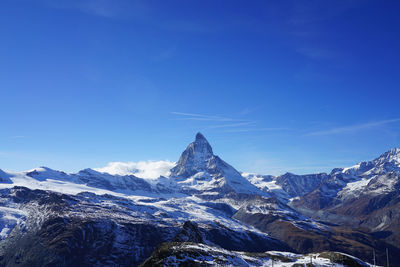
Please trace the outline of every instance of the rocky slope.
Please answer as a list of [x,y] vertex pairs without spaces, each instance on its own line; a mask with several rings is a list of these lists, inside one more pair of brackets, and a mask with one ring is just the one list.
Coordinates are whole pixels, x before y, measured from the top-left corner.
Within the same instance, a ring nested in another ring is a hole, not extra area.
[[255,253],[232,251],[197,243],[185,242],[171,242],[161,244],[149,258],[144,263],[140,265],[141,267],[164,266],[278,266],[334,266],[339,267],[343,266],[364,267],[368,267],[372,265],[352,256],[342,253],[333,253],[329,252],[315,253],[304,255],[292,253],[276,251],[268,251],[261,253]]

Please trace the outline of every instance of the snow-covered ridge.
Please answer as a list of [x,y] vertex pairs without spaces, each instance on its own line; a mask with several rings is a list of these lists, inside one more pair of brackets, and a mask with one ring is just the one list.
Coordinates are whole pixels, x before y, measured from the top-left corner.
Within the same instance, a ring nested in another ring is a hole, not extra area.
[[377,158],[373,160],[359,163],[353,166],[341,169],[337,169],[332,172],[331,175],[339,177],[345,183],[342,190],[338,194],[338,198],[345,200],[348,199],[360,196],[362,194],[376,195],[393,191],[395,188],[395,184],[399,182],[400,170],[400,148],[393,148]]
[[371,176],[385,173],[393,171],[400,174],[400,148],[394,148],[384,153],[378,157],[370,161],[361,162],[353,166],[341,169],[334,169],[331,174],[341,173],[345,175],[354,177],[361,176],[366,176],[371,177]]
[[98,194],[109,194],[117,196],[167,194],[178,194],[182,193],[189,194],[219,195],[221,197],[228,192],[267,195],[248,181],[234,168],[214,154],[211,146],[202,134],[198,133],[195,139],[182,154],[177,163],[167,161],[132,163],[113,163],[103,168],[82,170],[77,173],[67,173],[51,169],[47,167],[40,167],[23,172],[8,172],[0,171],[0,188],[10,188],[14,186],[23,186],[33,189],[50,190],[70,194],[77,194],[83,192],[90,192]]
[[298,198],[314,190],[321,188],[321,192],[330,196],[336,196],[343,200],[358,196],[361,194],[377,194],[390,192],[395,189],[395,185],[399,182],[400,170],[400,148],[393,148],[375,159],[369,161],[361,162],[349,167],[343,168],[334,168],[330,174],[320,173],[321,174],[298,175],[287,173],[280,176],[262,175],[251,173],[241,173],[243,177],[262,190],[271,193],[283,202],[287,202]]
[[[87,169],[71,174],[42,167],[23,172],[7,172],[0,170],[0,188],[16,186],[25,186],[29,188],[48,190],[66,193],[75,194],[82,192],[90,192],[98,194],[131,195],[137,194],[141,195],[163,193],[198,193],[207,196],[217,196],[232,191],[239,193],[254,194],[266,196],[270,194],[285,202],[309,192],[328,179],[325,174],[307,175],[296,175],[288,173],[280,176],[262,175],[250,173],[240,173],[213,153],[212,147],[201,133],[198,133],[194,141],[188,145],[177,163],[166,161],[155,161],[123,163],[114,162],[103,168]],[[393,176],[381,176],[389,172],[400,174],[400,148],[393,148],[372,161],[362,162],[350,167],[334,169],[330,175],[334,183],[341,185],[342,189],[337,195],[342,198],[357,196],[369,188],[376,193],[392,191],[396,181],[386,180]]]

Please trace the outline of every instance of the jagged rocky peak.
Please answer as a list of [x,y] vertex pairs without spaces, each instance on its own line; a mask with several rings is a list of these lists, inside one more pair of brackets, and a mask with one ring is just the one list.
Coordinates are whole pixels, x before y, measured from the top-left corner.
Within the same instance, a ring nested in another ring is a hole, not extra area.
[[187,147],[193,150],[193,153],[195,153],[198,155],[202,154],[205,156],[211,156],[213,155],[213,151],[211,146],[208,142],[206,138],[199,132],[196,135],[195,139],[196,140]]
[[375,175],[381,175],[393,171],[400,174],[400,148],[392,148],[392,149],[384,153],[378,157],[370,161],[361,162],[353,166],[345,168],[339,168],[332,170],[331,175],[335,176],[336,175],[340,175],[344,174],[346,179],[350,177],[350,178],[359,177],[371,177]]
[[195,141],[189,144],[185,150],[182,154],[176,166],[171,169],[171,174],[175,176],[190,176],[200,171],[206,170],[210,159],[213,158],[213,151],[211,146],[206,139],[200,132],[196,134]]
[[363,162],[358,165],[363,168],[363,165],[370,167],[369,173],[374,174],[382,174],[393,171],[400,173],[400,149],[398,148],[394,148],[390,150],[382,154],[382,155],[375,159],[370,162]]
[[383,154],[378,158],[375,161],[379,163],[390,162],[392,162],[396,164],[400,164],[400,148],[399,148],[395,147],[397,148],[392,148],[392,149],[388,151]]

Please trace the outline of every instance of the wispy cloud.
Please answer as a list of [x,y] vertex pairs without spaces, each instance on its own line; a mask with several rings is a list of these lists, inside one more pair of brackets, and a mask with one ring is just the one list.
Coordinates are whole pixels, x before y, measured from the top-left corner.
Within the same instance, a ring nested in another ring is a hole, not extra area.
[[283,127],[278,127],[262,128],[258,128],[254,127],[256,128],[248,128],[232,129],[228,129],[223,131],[223,132],[227,133],[231,133],[248,132],[265,132],[282,131],[290,131],[294,129]]
[[239,115],[243,116],[253,113],[257,110],[261,108],[261,106],[259,105],[257,106],[247,107],[241,110],[238,114]]
[[231,128],[247,126],[253,126],[257,123],[254,121],[249,121],[247,122],[243,122],[228,124],[224,124],[211,126],[207,127],[210,129],[223,128]]
[[337,127],[325,130],[315,131],[305,134],[308,136],[315,136],[328,135],[339,134],[356,132],[362,130],[370,129],[380,127],[382,126],[400,121],[400,118],[398,119],[382,120],[359,124],[349,125],[350,126]]
[[257,121],[247,119],[239,119],[230,117],[226,117],[217,115],[208,115],[195,113],[175,112],[169,112],[174,115],[179,116],[179,119],[184,120],[198,121],[207,122],[208,126],[203,124],[197,127],[210,130],[218,130],[218,132],[228,133],[253,132],[281,131],[293,130],[286,127],[260,127]]
[[217,122],[230,121],[243,122],[247,122],[246,120],[238,119],[231,118],[218,116],[212,115],[207,115],[191,113],[177,112],[172,112],[170,113],[176,115],[180,116],[180,119],[188,120],[192,120],[211,121]]

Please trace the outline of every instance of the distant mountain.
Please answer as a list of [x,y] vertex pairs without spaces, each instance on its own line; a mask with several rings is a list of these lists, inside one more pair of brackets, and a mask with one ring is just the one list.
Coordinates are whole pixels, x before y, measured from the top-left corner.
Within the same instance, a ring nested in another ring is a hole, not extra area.
[[[381,261],[388,247],[392,266],[400,263],[400,189],[400,149],[392,149],[374,160],[360,163],[348,168],[336,168],[330,173],[299,175],[288,173],[278,176],[241,173],[213,153],[212,147],[202,134],[198,133],[166,177],[139,178],[133,175],[115,175],[90,169],[85,169],[76,173],[67,173],[42,167],[24,172],[8,172],[0,170],[0,266],[138,266],[141,262],[145,266],[172,265],[176,263],[197,264],[221,264],[246,266],[288,262],[293,265],[307,263],[310,252],[319,264],[345,263],[351,266],[369,266],[364,261],[370,261],[373,248]],[[330,252],[339,251],[345,254]]]
[[349,227],[362,229],[366,229],[379,240],[398,247],[400,238],[400,214],[395,210],[400,210],[400,149],[396,148],[383,154],[379,157],[371,161],[363,162],[351,167],[342,169],[336,169],[332,171],[328,178],[311,192],[301,196],[290,204],[293,208],[318,220],[323,220]]
[[301,205],[312,208],[325,208],[363,196],[367,196],[372,197],[398,191],[399,178],[400,172],[400,149],[394,148],[371,161],[363,162],[357,164],[351,167],[334,169],[314,190],[303,196],[300,201]]

